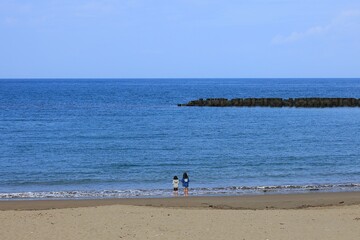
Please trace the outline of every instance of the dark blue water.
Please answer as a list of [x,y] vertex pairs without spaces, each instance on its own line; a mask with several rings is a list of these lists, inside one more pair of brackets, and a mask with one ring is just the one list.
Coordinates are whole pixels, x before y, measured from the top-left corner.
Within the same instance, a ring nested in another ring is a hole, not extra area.
[[360,108],[336,108],[314,109],[292,108],[217,108],[177,107],[176,104],[199,98],[218,97],[232,98],[237,97],[360,97],[360,79],[172,79],[92,80],[0,80],[0,198],[55,197],[118,197],[141,196],[167,196],[171,194],[171,180],[174,175],[181,176],[184,171],[188,171],[191,181],[191,195],[214,194],[236,194],[259,193],[266,187],[270,191],[347,190],[360,188]]

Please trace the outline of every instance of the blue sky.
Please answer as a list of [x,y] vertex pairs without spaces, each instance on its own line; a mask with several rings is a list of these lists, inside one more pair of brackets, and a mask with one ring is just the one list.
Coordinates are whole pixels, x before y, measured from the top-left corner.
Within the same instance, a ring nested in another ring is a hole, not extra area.
[[360,0],[154,0],[5,0],[0,0],[0,78],[149,78],[234,77],[244,78],[249,77],[360,77]]

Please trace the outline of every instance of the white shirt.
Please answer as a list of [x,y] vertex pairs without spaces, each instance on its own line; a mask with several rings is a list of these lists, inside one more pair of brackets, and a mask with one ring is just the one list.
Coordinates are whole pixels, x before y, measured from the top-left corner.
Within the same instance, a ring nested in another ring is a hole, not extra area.
[[178,188],[179,182],[179,180],[177,179],[175,180],[173,180],[173,186],[174,188]]

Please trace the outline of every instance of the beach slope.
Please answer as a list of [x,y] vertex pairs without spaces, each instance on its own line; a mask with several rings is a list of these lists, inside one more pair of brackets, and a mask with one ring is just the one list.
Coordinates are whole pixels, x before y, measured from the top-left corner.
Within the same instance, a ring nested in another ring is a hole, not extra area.
[[[357,197],[358,193],[338,193],[336,194],[307,194],[231,197],[215,197],[156,199],[92,201],[54,201],[50,209],[49,201],[5,202],[0,202],[1,209],[0,214],[0,235],[2,240],[25,239],[30,240],[55,239],[53,240],[76,239],[83,240],[102,239],[240,239],[327,239],[360,239],[360,205],[355,198],[350,201],[350,196]],[[251,201],[259,208],[240,210],[241,200],[247,204]],[[275,199],[283,199],[282,204],[288,203],[287,207],[269,206],[274,204]],[[39,210],[40,203],[44,203],[44,210]],[[314,207],[305,206],[304,203],[311,203]],[[337,202],[331,202],[329,196]],[[149,206],[143,206],[147,201]],[[172,206],[175,202],[179,206]],[[31,205],[33,210],[29,210]],[[28,210],[24,210],[26,205]]]

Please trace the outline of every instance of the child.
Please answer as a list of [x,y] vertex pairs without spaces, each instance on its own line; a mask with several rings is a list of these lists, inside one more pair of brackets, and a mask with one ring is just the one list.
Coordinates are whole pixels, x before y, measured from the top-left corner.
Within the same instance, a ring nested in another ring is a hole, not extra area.
[[174,176],[173,179],[173,187],[174,195],[177,196],[178,194],[178,189],[179,181],[177,176]]
[[181,181],[184,188],[184,195],[187,196],[188,196],[189,179],[189,178],[186,172],[184,172],[183,177]]

